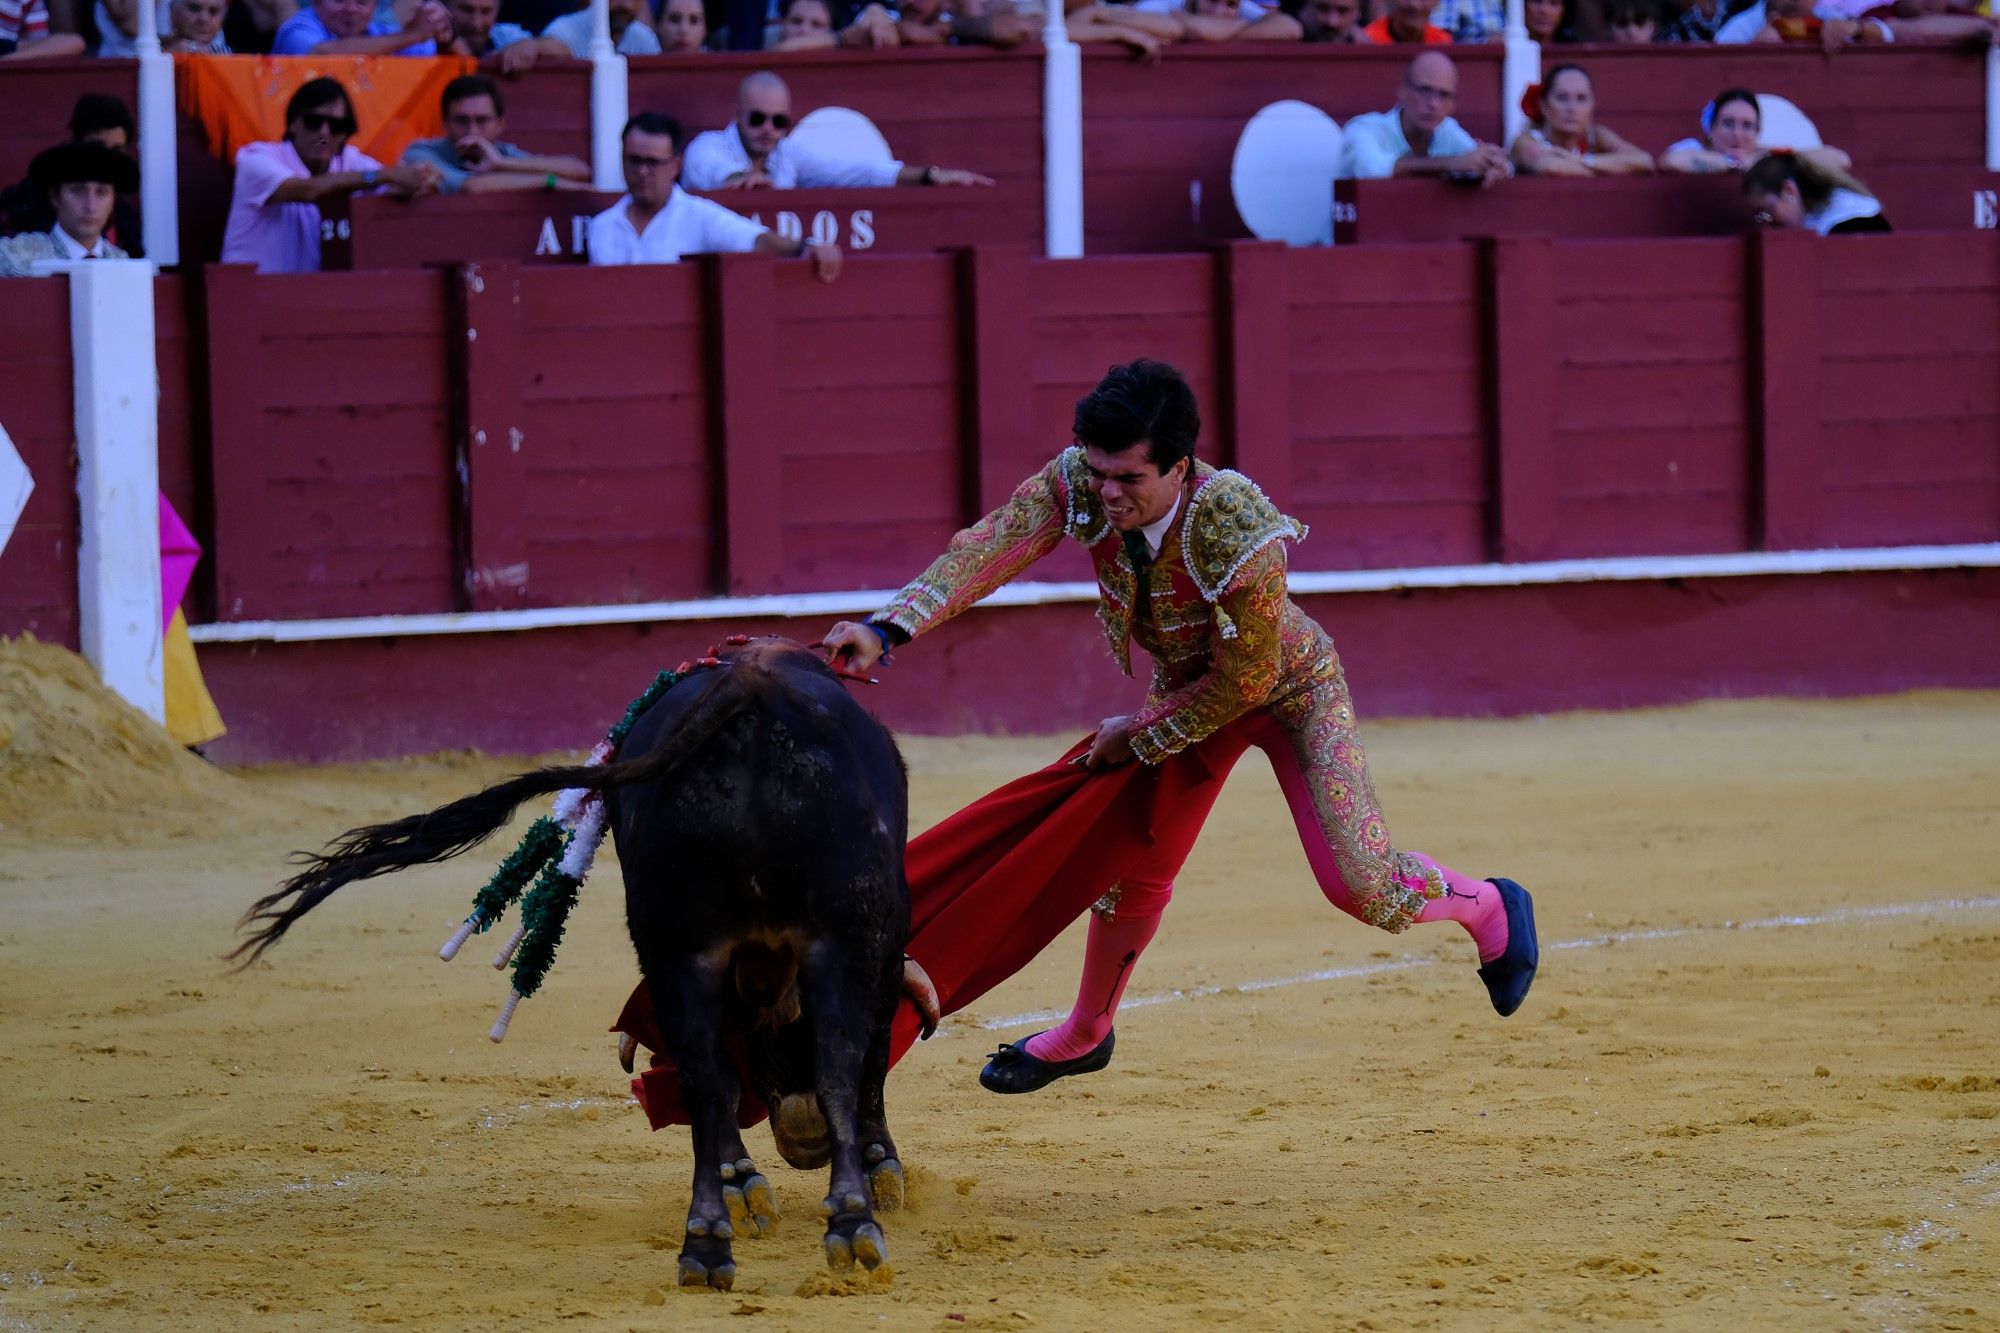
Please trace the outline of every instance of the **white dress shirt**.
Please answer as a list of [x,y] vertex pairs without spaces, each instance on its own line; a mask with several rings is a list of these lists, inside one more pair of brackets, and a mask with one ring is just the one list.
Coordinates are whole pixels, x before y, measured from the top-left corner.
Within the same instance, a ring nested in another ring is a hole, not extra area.
[[[878,188],[895,186],[903,162],[831,158],[802,148],[786,138],[768,155],[763,168],[775,188]],[[684,151],[681,180],[688,189],[711,190],[723,187],[731,176],[749,171],[752,164],[737,127],[733,125],[695,135]]]
[[1165,535],[1177,515],[1180,496],[1177,494],[1173,505],[1167,514],[1153,523],[1142,525],[1139,530],[1147,543],[1151,555],[1157,558],[1163,543]]
[[93,246],[85,247],[60,226],[51,228],[51,234],[66,258],[72,261],[110,257],[106,242],[100,234]]
[[688,254],[717,252],[744,253],[753,250],[759,237],[769,229],[710,200],[693,197],[676,184],[667,204],[639,231],[634,228],[628,210],[633,201],[629,192],[610,208],[592,218],[588,228],[588,262],[593,265],[617,265],[676,262]]

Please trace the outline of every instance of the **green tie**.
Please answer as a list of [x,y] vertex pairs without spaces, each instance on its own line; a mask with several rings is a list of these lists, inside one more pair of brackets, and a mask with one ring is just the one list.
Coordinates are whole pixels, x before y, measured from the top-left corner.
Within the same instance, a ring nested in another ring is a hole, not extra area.
[[1150,586],[1149,571],[1154,557],[1143,533],[1135,528],[1121,533],[1123,547],[1135,570],[1135,588],[1133,613],[1135,621],[1148,619],[1150,614]]

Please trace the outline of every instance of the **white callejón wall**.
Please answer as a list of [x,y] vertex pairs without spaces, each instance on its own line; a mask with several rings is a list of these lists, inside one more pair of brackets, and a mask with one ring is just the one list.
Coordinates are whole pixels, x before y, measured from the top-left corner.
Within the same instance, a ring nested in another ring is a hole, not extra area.
[[154,335],[153,268],[147,261],[102,260],[63,266],[70,286],[80,540],[78,549],[79,633],[82,650],[106,685],[157,723],[165,721],[158,504],[158,390]]

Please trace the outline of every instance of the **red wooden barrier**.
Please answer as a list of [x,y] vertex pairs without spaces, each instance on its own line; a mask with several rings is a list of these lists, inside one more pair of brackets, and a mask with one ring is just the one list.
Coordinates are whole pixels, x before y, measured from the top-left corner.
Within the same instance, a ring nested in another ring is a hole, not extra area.
[[24,175],[33,156],[43,149],[68,139],[67,125],[77,97],[89,91],[117,96],[136,114],[137,61],[129,59],[83,59],[71,61],[10,61],[0,68],[0,185],[9,185]]
[[9,367],[6,391],[0,402],[0,419],[34,480],[34,489],[5,550],[0,552],[0,633],[32,632],[39,638],[75,647],[78,642],[76,553],[79,539],[75,479],[69,292],[66,278],[0,278],[0,361]]
[[207,412],[211,427],[212,531],[209,535],[219,619],[350,615],[444,610],[454,606],[445,280],[439,273],[259,275],[246,266],[226,265],[206,270],[205,312],[208,342]]
[[[520,191],[438,197],[412,201],[380,196],[336,200],[321,208],[323,224],[337,241],[322,242],[323,270],[409,267],[476,261],[519,263],[580,263],[586,259],[588,221],[623,196],[599,191]],[[726,191],[706,196],[787,236],[831,240],[850,253],[914,253],[1016,242],[1039,226],[1039,195],[1016,184],[977,190],[870,189],[854,190]]]
[[1568,238],[1724,235],[1741,234],[1751,228],[1750,214],[1736,176],[1646,176],[1594,179],[1517,177],[1490,188],[1434,178],[1343,180],[1334,182],[1334,238],[1337,245],[1439,242],[1486,236],[1548,235]]

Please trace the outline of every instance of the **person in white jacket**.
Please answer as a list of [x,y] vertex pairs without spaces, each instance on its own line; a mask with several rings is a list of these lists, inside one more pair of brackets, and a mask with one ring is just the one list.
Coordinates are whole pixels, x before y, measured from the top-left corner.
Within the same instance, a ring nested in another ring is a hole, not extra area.
[[739,87],[737,116],[731,126],[698,134],[686,145],[680,181],[687,190],[704,191],[740,188],[863,188],[921,185],[940,186],[993,185],[993,180],[976,172],[892,161],[835,158],[797,146],[787,138],[794,125],[789,89],[778,75],[767,71],[750,74]]

